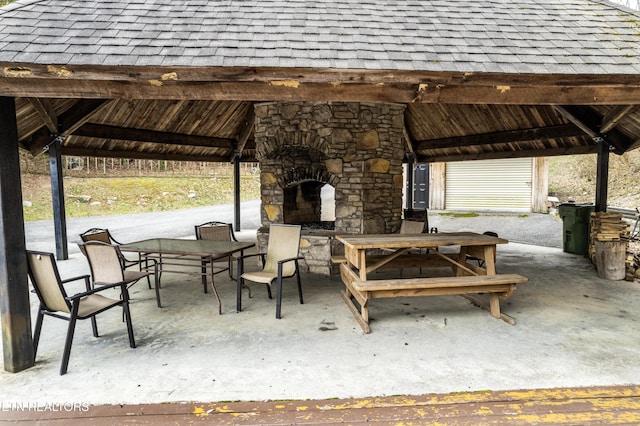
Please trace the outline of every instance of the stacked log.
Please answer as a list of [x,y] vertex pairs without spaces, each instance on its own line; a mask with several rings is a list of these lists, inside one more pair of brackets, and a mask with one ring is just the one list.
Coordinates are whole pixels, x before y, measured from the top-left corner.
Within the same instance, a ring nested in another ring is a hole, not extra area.
[[589,255],[592,263],[596,264],[596,241],[603,242],[620,242],[625,244],[625,249],[626,253],[625,260],[625,280],[630,281],[634,281],[634,259],[633,255],[629,250],[630,225],[624,220],[621,213],[597,212],[591,213]]

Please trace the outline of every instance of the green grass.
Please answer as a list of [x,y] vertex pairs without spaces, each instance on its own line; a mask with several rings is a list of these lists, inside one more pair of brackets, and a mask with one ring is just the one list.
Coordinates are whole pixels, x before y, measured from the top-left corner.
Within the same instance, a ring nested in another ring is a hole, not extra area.
[[[67,217],[121,214],[173,210],[229,203],[233,202],[233,183],[231,175],[226,168],[215,171],[215,176],[185,177],[171,175],[166,177],[73,177],[65,176],[64,181]],[[562,202],[571,199],[579,203],[589,203],[595,200],[595,179],[596,155],[551,157],[548,182],[551,195],[558,196]],[[609,205],[630,208],[640,206],[640,153],[639,149],[621,156],[612,155],[610,159],[609,182]],[[26,221],[51,220],[52,216],[50,183],[48,174],[25,173],[22,176],[23,200],[27,203],[23,209]],[[259,174],[248,168],[242,176],[241,200],[259,199]],[[455,217],[477,217],[478,213],[465,213],[443,212],[439,215]],[[48,169],[48,162],[45,157],[42,167],[30,166],[29,171]],[[87,203],[82,196],[86,196],[90,199]]]
[[457,218],[463,218],[478,217],[479,215],[478,213],[472,212],[463,212],[459,213],[451,212],[441,212],[437,215],[444,216],[445,216]]
[[453,217],[460,218],[464,218],[477,217],[480,215],[477,213],[473,212],[470,212],[466,213],[455,213],[454,212]]
[[[595,199],[597,155],[593,154],[551,157],[549,167],[549,194],[556,196],[563,202],[573,200],[579,203],[593,203]],[[640,159],[640,150],[636,149],[621,156],[619,155],[611,154],[609,160],[608,193],[608,204],[612,206],[631,208],[640,206]]]
[[[233,179],[229,177],[138,177],[88,178],[68,177],[63,180],[65,196],[65,206],[67,217],[97,216],[101,215],[124,214],[183,209],[229,203],[233,203]],[[51,193],[48,175],[23,175],[23,196],[25,221],[52,220]],[[259,198],[259,176],[241,178],[241,200]]]

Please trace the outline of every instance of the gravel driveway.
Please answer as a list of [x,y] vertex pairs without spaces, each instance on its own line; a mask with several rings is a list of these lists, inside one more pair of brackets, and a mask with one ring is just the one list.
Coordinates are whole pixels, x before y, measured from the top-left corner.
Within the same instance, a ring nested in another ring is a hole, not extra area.
[[[182,238],[194,235],[194,225],[213,220],[233,222],[233,205],[227,204],[186,210],[168,211],[138,214],[72,218],[67,220],[67,231],[70,254],[80,252],[76,244],[80,241],[79,234],[92,227],[109,228],[114,237],[122,242],[135,241],[153,236],[171,238]],[[480,213],[474,217],[467,217],[444,211],[429,211],[430,227],[437,227],[440,232],[469,231],[479,232],[490,231],[497,232],[499,236],[514,242],[553,247],[562,247],[562,221],[555,216],[542,214],[501,213]],[[53,221],[31,221],[25,224],[27,248],[31,249],[55,252]],[[248,235],[260,226],[260,200],[252,200],[241,203],[241,230]]]
[[429,227],[437,227],[439,232],[470,231],[477,232],[494,231],[501,237],[513,242],[551,247],[561,248],[563,240],[562,236],[563,230],[562,220],[557,216],[549,214],[530,213],[526,214],[518,213],[480,213],[474,217],[467,217],[444,211],[429,211]]

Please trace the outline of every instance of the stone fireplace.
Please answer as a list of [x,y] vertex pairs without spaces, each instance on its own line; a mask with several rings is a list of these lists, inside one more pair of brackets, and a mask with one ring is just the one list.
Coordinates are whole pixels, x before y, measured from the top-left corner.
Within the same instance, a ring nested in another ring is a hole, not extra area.
[[[260,164],[261,178],[261,216],[262,226],[258,231],[258,244],[264,248],[268,238],[268,225],[274,223],[300,224],[304,227],[300,253],[306,258],[300,265],[306,271],[324,274],[336,273],[337,269],[330,261],[331,254],[342,254],[341,244],[333,239],[336,234],[357,233],[388,233],[398,229],[402,209],[403,161],[405,154],[403,139],[404,105],[381,103],[318,103],[292,102],[288,103],[264,103],[255,105],[255,126],[256,156]],[[327,185],[333,188],[334,199],[329,203],[322,199],[322,191]],[[334,210],[326,212],[327,204]]]

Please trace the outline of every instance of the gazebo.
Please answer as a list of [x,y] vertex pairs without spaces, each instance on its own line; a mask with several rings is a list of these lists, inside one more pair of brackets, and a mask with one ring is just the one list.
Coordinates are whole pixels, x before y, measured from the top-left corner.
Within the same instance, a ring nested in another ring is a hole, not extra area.
[[307,206],[298,205],[299,191],[314,194],[327,182],[336,188],[336,202],[346,207],[336,214],[335,229],[387,232],[398,224],[401,211],[402,163],[547,156],[598,153],[597,211],[606,210],[608,155],[640,148],[640,13],[606,1],[419,1],[349,0],[291,1],[124,0],[104,1],[21,0],[0,9],[0,218],[0,300],[5,370],[17,372],[34,365],[20,185],[19,148],[36,155],[48,150],[51,167],[58,258],[67,256],[60,155],[226,162],[259,161],[262,175],[262,224],[291,221],[286,211],[302,211],[295,221],[315,221],[314,196],[306,197]]

